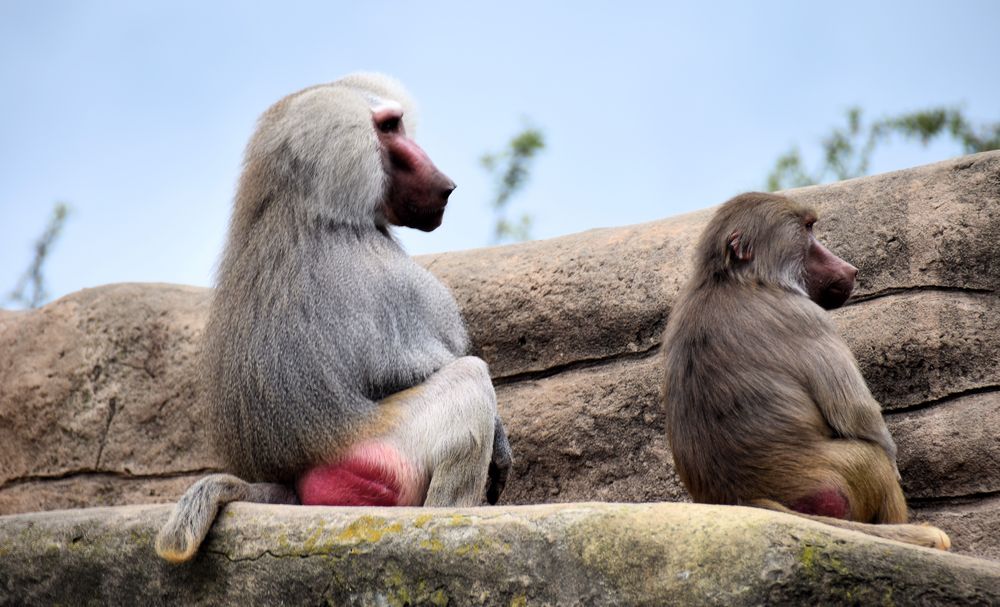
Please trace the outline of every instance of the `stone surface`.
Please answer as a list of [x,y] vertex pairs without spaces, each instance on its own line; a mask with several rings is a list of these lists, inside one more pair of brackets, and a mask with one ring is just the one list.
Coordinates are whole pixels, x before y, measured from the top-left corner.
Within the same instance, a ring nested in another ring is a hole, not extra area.
[[549,377],[503,385],[497,391],[501,412],[508,424],[509,435],[515,455],[514,480],[509,483],[503,500],[508,503],[525,504],[542,502],[683,500],[687,497],[674,472],[658,397],[660,372],[658,357],[650,356],[639,360],[620,360],[598,367],[571,370]]
[[421,258],[427,267],[452,288],[467,322],[476,352],[490,363],[492,373],[498,378],[558,371],[568,365],[656,349],[666,321],[669,303],[686,280],[691,248],[712,211],[705,210],[660,221],[621,228],[598,229],[544,241],[535,241],[502,247],[449,253]]
[[[921,406],[960,394],[1000,387],[1000,294],[951,291],[911,291],[862,301],[836,311],[833,318],[854,354],[874,396],[890,411]],[[998,265],[1000,265],[1000,241],[998,241]]]
[[803,605],[807,604],[992,605],[1000,604],[1000,564],[882,540],[817,524],[797,517],[754,509],[684,504],[585,504],[482,508],[465,510],[309,508],[235,504],[226,510],[199,555],[190,563],[172,566],[155,557],[152,540],[169,509],[164,506],[139,506],[28,514],[0,518],[0,605],[49,604],[133,605],[140,598],[143,605],[297,604],[370,605]]
[[[496,377],[558,370],[565,365],[651,349],[657,346],[672,300],[688,275],[691,248],[713,211],[709,209],[637,226],[594,230],[563,237],[496,248],[448,253],[423,258],[424,263],[453,289],[467,319],[476,348],[488,360]],[[910,289],[952,289],[995,294],[1000,277],[997,255],[1000,236],[1000,152],[988,152],[913,169],[785,192],[818,208],[821,217],[816,229],[821,240],[861,270],[857,295],[863,298]]]
[[944,404],[913,412],[888,416],[889,427],[899,446],[899,466],[905,492],[908,496],[920,498],[1000,494],[1000,391],[956,398]]
[[[659,404],[659,339],[674,298],[687,274],[691,247],[711,209],[643,225],[596,230],[546,241],[424,257],[420,260],[451,286],[467,320],[476,351],[489,361],[515,453],[515,469],[503,501],[514,504],[603,500],[629,502],[687,499],[672,470]],[[927,516],[955,534],[954,551],[998,559],[1000,528],[993,504],[1000,496],[1000,291],[1000,151],[899,172],[789,192],[820,208],[819,238],[862,270],[857,299],[833,315],[874,394],[883,404],[900,448],[900,470],[917,518]],[[32,312],[0,312],[0,514],[84,506],[170,501],[194,478],[219,467],[200,421],[205,403],[199,398],[197,356],[210,290],[182,286],[124,284],[84,290]]]
[[173,476],[160,475],[142,476],[99,473],[83,473],[55,479],[21,480],[9,484],[0,494],[0,513],[28,512],[68,508],[82,508],[105,504],[135,504],[173,502],[192,484],[205,474]]
[[104,471],[135,475],[203,469],[209,462],[207,441],[200,437],[199,418],[203,417],[204,403],[196,394],[197,359],[200,336],[207,310],[208,289],[180,286],[128,284],[84,290],[35,311],[0,315],[0,450],[0,483],[23,477],[55,478],[82,472]]
[[906,289],[941,288],[995,293],[1000,280],[997,252],[1000,239],[1000,152],[988,152],[898,172],[789,191],[802,202],[815,205],[822,213],[817,226],[821,239],[860,269],[858,296],[863,297]]
[[911,504],[915,519],[938,527],[946,532],[952,541],[953,551],[994,560],[1000,562],[1000,496],[980,497],[933,502]]

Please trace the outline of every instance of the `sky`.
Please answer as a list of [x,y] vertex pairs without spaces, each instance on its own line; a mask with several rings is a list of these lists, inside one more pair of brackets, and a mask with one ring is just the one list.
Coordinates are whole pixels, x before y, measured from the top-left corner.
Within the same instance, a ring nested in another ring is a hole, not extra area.
[[[442,227],[430,234],[401,229],[402,244],[412,254],[469,249],[491,244],[494,182],[478,161],[484,153],[498,150],[527,124],[543,130],[547,143],[524,190],[509,205],[512,218],[528,211],[534,218],[533,238],[548,238],[595,228],[647,222],[714,205],[742,191],[761,189],[776,157],[798,144],[810,166],[819,162],[819,141],[857,104],[871,119],[941,105],[961,107],[975,123],[1000,121],[1000,1],[689,2],[434,2],[257,2],[0,0],[0,300],[19,281],[56,202],[67,202],[72,211],[44,269],[52,299],[89,286],[130,281],[210,285],[223,244],[243,150],[258,117],[272,102],[298,89],[360,70],[389,73],[407,85],[421,108],[416,140],[456,183]],[[960,146],[944,140],[924,148],[897,142],[877,150],[871,169],[875,174],[960,156]]]

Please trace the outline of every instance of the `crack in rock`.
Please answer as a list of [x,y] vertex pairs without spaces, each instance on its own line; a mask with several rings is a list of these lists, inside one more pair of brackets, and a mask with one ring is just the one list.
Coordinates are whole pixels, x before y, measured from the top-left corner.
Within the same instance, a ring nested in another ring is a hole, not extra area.
[[108,437],[112,422],[118,410],[116,397],[111,397],[109,400],[109,411],[107,419],[100,443],[94,469],[99,471],[101,461]]

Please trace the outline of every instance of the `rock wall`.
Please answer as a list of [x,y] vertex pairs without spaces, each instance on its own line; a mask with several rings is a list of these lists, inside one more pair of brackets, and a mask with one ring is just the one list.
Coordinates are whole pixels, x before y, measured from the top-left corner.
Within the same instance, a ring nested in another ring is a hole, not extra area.
[[[929,521],[949,531],[955,552],[1000,559],[1000,249],[1000,152],[990,152],[914,169],[787,192],[821,211],[816,233],[834,251],[860,268],[859,286],[851,304],[833,313],[897,439],[903,485],[916,519]],[[712,211],[706,210],[637,226],[596,230],[545,241],[424,257],[419,260],[451,287],[465,315],[477,353],[489,362],[514,449],[515,469],[503,501],[513,504],[592,501],[640,502],[687,499],[672,470],[658,401],[659,341],[674,298],[687,275],[691,248]],[[85,506],[171,501],[195,478],[219,466],[200,421],[204,406],[193,378],[210,291],[173,285],[123,284],[84,290],[32,312],[0,312],[0,514]]]

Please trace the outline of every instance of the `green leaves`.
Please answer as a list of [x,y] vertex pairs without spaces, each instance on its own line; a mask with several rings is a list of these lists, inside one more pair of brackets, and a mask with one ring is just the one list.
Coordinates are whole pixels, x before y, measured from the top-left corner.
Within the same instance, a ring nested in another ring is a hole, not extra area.
[[44,276],[42,270],[53,245],[60,234],[69,213],[69,207],[64,203],[60,202],[55,205],[47,227],[35,243],[35,255],[28,268],[19,280],[16,287],[8,294],[8,301],[20,304],[30,308],[37,308],[49,298],[44,286]]
[[531,216],[525,213],[515,220],[506,219],[505,211],[511,197],[523,188],[529,177],[532,162],[537,153],[544,149],[545,143],[543,132],[527,125],[523,130],[512,138],[504,149],[498,152],[485,154],[480,161],[485,170],[493,175],[496,182],[496,194],[491,203],[496,215],[494,233],[492,242],[496,244],[506,240],[511,241],[520,241],[530,239]]
[[935,138],[946,136],[961,144],[967,154],[1000,148],[1000,122],[985,125],[979,128],[973,127],[959,108],[937,107],[881,119],[866,126],[861,107],[851,107],[846,113],[846,126],[834,128],[830,135],[822,139],[823,163],[814,171],[805,170],[799,149],[795,147],[779,157],[767,178],[766,187],[770,191],[817,184],[829,179],[844,180],[867,174],[872,156],[877,146],[898,135],[906,140],[915,140],[926,146]]

